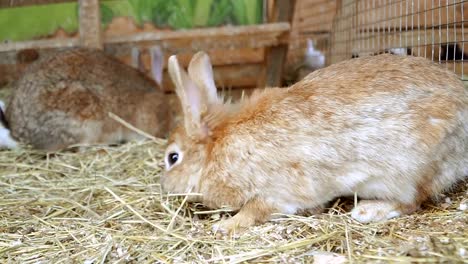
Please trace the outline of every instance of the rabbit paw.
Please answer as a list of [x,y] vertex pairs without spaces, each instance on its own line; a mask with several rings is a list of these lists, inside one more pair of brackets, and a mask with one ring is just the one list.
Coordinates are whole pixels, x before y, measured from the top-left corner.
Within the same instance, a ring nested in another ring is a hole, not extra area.
[[363,223],[378,222],[386,220],[393,218],[398,217],[402,214],[399,208],[398,203],[389,201],[375,200],[364,200],[359,202],[359,203],[351,212],[351,217],[359,222]]
[[248,227],[254,225],[255,221],[251,219],[243,217],[235,217],[239,215],[235,215],[235,216],[225,220],[221,220],[221,221],[213,225],[212,230],[215,234],[219,233],[224,235],[228,235],[239,234],[245,231]]

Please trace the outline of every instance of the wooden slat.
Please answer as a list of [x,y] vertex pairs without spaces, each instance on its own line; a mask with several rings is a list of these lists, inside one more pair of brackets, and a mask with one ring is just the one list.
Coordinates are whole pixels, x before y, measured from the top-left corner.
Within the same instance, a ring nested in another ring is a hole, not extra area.
[[249,36],[254,38],[259,35],[267,35],[270,33],[278,36],[289,30],[290,26],[289,23],[270,23],[266,24],[241,26],[226,26],[211,28],[207,28],[184,30],[171,31],[153,32],[144,32],[127,36],[115,36],[106,38],[106,43],[112,44],[113,43],[119,43],[132,41],[136,42],[147,41],[168,40],[191,39],[201,38],[209,40],[213,38],[229,39],[234,37]]
[[103,49],[103,44],[101,30],[101,20],[100,9],[98,0],[79,0],[79,30],[80,46],[82,47],[98,49]]
[[288,32],[290,28],[289,23],[271,23],[267,24],[243,26],[227,26],[212,28],[156,32],[145,32],[124,36],[114,36],[106,37],[106,45],[148,45],[159,44],[165,47],[184,50],[188,49],[195,50],[202,48],[208,49],[215,48],[238,48],[242,47],[255,48],[276,45],[287,42],[287,39],[282,38],[284,34]]
[[[269,87],[277,87],[281,86],[282,82],[283,72],[288,46],[287,44],[285,44],[272,47],[267,48],[266,62],[267,63],[266,74],[264,84]],[[274,13],[274,18],[273,18],[275,22],[287,22],[292,21],[295,5],[296,0],[278,0],[275,4]]]
[[[214,76],[218,89],[226,88],[253,87],[257,87],[259,83],[259,76],[261,76],[263,72],[263,63],[254,63],[250,64],[238,64],[230,65],[214,66]],[[0,84],[4,85],[5,84],[13,81],[19,77],[27,66],[27,64],[0,64]],[[163,77],[163,89],[168,92],[173,91],[173,85],[166,70]]]
[[17,7],[24,6],[39,5],[50,4],[68,2],[76,2],[76,0],[0,0],[0,8],[4,8]]
[[[290,28],[289,23],[271,23],[267,24],[246,26],[238,26],[234,27],[230,26],[211,28],[157,32],[147,32],[123,36],[105,37],[104,41],[106,49],[130,48],[136,45],[141,46],[162,45],[164,49],[174,53],[179,51],[190,50],[194,51],[202,49],[225,48],[258,48],[286,43],[287,39],[284,38],[284,34],[288,32]],[[75,38],[69,38],[65,39],[52,39],[4,43],[0,44],[0,52],[15,52],[19,50],[32,48],[37,49],[60,48],[69,48],[79,45],[79,40]]]
[[[249,64],[262,63],[264,60],[264,48],[257,48],[253,49],[247,48],[243,48],[241,49],[234,49],[230,50],[222,49],[214,49],[206,51],[210,58],[212,65],[217,66],[223,65],[242,64]],[[189,63],[195,52],[186,52],[177,54],[179,62],[182,67],[187,67]],[[146,69],[150,69],[150,57],[148,53],[143,51],[141,58],[143,65]],[[131,65],[131,56],[129,55],[117,57],[127,64]],[[165,52],[164,61],[167,62],[168,58],[172,53]],[[164,68],[168,67],[164,64]]]
[[12,42],[4,43],[0,44],[0,53],[11,52],[15,53],[20,50],[27,49],[48,49],[65,48],[69,48],[74,47],[79,45],[79,38],[59,38],[57,39],[51,39],[37,40],[17,42]]
[[[263,64],[243,64],[241,65],[236,65],[218,66],[213,68],[215,82],[219,90],[220,89],[227,89],[235,87],[258,87],[259,76],[263,73]],[[168,75],[166,71],[163,77],[163,89],[168,92],[174,90],[173,84]]]

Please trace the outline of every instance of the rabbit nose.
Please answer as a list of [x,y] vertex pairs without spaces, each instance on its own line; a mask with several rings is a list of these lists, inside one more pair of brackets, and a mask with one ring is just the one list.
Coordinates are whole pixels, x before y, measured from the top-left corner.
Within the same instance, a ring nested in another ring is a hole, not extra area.
[[159,168],[164,169],[165,169],[165,165],[164,161],[160,161],[157,165]]

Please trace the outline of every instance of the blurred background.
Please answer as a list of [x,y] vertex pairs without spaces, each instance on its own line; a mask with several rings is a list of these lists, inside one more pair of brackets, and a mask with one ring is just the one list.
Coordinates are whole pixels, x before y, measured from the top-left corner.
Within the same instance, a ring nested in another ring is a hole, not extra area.
[[[148,49],[154,45],[161,47],[166,58],[177,53],[185,67],[193,53],[204,49],[211,57],[218,87],[232,95],[248,93],[254,88],[269,86],[283,86],[296,82],[310,72],[327,65],[351,58],[387,53],[402,55],[422,56],[442,64],[459,75],[461,79],[466,80],[465,59],[465,18],[468,5],[460,0],[222,0],[94,0],[78,1],[56,0],[0,0],[0,87],[6,87],[17,78],[28,64],[49,52],[78,46],[102,49],[124,62],[149,74],[151,65]],[[165,72],[163,89],[169,93],[173,90],[172,84]]]

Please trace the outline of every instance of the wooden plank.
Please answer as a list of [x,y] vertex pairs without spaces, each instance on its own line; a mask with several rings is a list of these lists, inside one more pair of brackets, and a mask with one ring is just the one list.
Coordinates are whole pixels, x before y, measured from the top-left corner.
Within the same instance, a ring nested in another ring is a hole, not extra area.
[[50,4],[68,2],[76,2],[76,0],[0,0],[0,8],[4,8],[17,7],[24,6],[39,5]]
[[[212,49],[206,51],[210,58],[212,65],[217,66],[221,65],[244,64],[249,64],[262,63],[264,60],[264,48],[257,48],[253,49],[247,48],[243,48],[241,49],[234,49],[230,50],[222,49]],[[178,60],[182,67],[187,67],[189,63],[195,52],[185,52],[177,54]],[[144,67],[148,70],[150,67],[150,57],[147,52],[143,51],[141,55],[141,59]],[[122,61],[130,65],[131,65],[131,56],[128,54],[124,54],[126,55],[117,57]],[[172,53],[165,52],[164,61],[166,62],[168,58]],[[164,64],[164,68],[168,67]]]
[[221,42],[220,44],[226,45],[238,39],[250,41],[244,42],[244,47],[260,47],[265,45],[262,42],[259,46],[256,42],[266,39],[271,43],[275,44],[285,40],[280,38],[282,34],[289,31],[290,27],[289,23],[269,23],[267,24],[241,26],[227,26],[211,28],[170,31],[153,31],[138,33],[130,35],[118,36],[112,36],[106,37],[106,44],[139,43],[152,43],[164,41],[174,46],[192,44],[187,46],[190,47],[202,44],[209,47],[219,45],[215,41]]
[[[277,87],[281,86],[284,64],[286,57],[288,45],[284,44],[273,47],[267,49],[266,62],[266,74],[264,84],[264,86],[273,87]],[[277,0],[274,10],[274,22],[281,22],[292,21],[295,4],[295,0]]]
[[[244,87],[258,87],[258,77],[262,74],[263,68],[263,64],[243,64],[240,65],[215,66],[213,70],[215,82],[218,89],[224,89]],[[163,76],[163,88],[167,93],[174,90],[173,84],[168,75],[166,71]]]
[[[144,47],[144,46],[161,45],[166,50],[174,53],[186,50],[190,50],[194,51],[202,49],[223,48],[259,48],[288,42],[283,38],[283,34],[289,31],[290,27],[289,23],[272,23],[268,24],[245,26],[228,26],[211,28],[158,32],[146,32],[124,36],[104,37],[105,49],[128,49],[136,45]],[[0,44],[0,52],[15,52],[19,50],[32,48],[34,49],[67,48],[74,47],[79,45],[79,39],[75,38],[69,38],[65,39],[52,39],[4,43]]]
[[74,47],[79,45],[79,38],[67,38],[65,39],[59,38],[57,39],[48,39],[28,41],[16,42],[12,42],[4,43],[0,44],[0,53],[13,52],[15,53],[20,50],[27,49],[50,49],[65,48],[69,48]]
[[[169,111],[171,111],[171,115],[173,123],[179,122],[183,121],[182,111],[180,101],[175,93],[166,93],[166,99],[168,103]],[[221,90],[220,93],[224,98],[230,99],[234,102],[240,101],[242,97],[251,95],[255,91],[260,88],[252,87],[244,87],[246,88],[230,89]]]
[[[311,24],[308,21],[317,21],[316,18],[317,16],[328,15],[332,12],[334,13],[336,9],[336,1],[324,1],[326,2],[316,0],[312,1],[304,1],[297,3],[298,7],[297,7],[294,15],[295,17],[294,21],[301,23]],[[332,21],[333,17],[329,17],[326,20]],[[321,18],[318,22],[323,20]]]
[[88,48],[103,49],[103,44],[101,30],[101,20],[99,2],[98,0],[79,0],[79,32],[80,46]]
[[[214,66],[214,76],[216,85],[220,89],[225,89],[245,87],[258,87],[258,79],[263,71],[263,63],[253,63],[251,64],[242,64],[226,65]],[[20,76],[28,64],[0,64],[0,84],[3,85],[13,81]],[[169,77],[167,71],[165,71],[163,77],[163,88],[166,92],[170,92],[174,90],[173,84]]]

